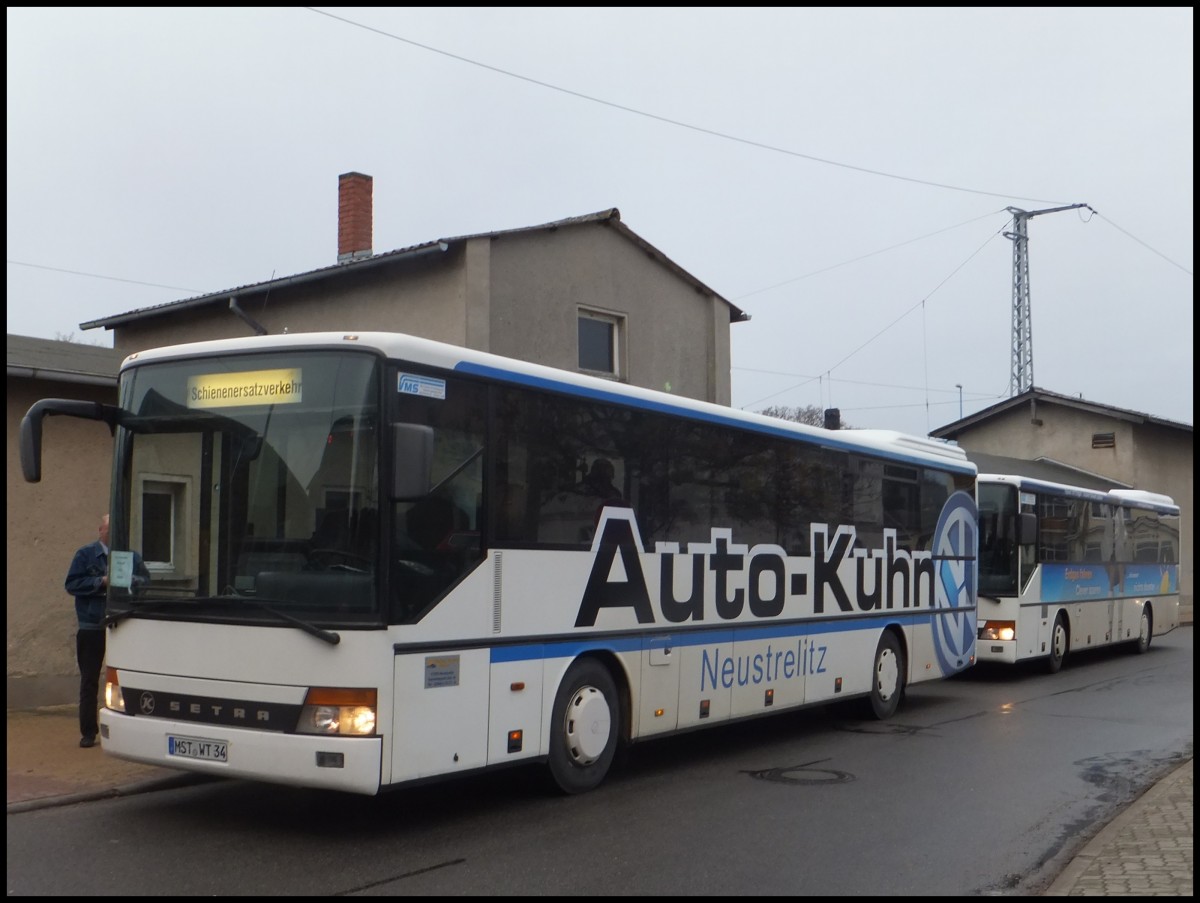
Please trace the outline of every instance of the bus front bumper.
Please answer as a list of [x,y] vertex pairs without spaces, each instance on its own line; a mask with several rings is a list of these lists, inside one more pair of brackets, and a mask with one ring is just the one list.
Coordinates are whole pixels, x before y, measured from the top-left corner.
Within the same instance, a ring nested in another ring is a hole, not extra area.
[[1014,665],[1017,661],[1017,650],[1015,641],[1007,641],[987,640],[979,639],[976,644],[976,662],[995,662]]
[[287,734],[123,714],[104,708],[100,713],[101,744],[104,752],[122,759],[220,777],[234,778],[374,795],[381,786],[382,739],[378,737],[333,737]]

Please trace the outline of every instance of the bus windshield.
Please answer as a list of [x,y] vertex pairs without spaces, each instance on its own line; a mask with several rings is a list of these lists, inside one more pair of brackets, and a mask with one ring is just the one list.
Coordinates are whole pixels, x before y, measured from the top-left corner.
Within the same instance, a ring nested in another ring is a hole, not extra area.
[[979,549],[978,568],[980,593],[1011,595],[1017,591],[1018,579],[1017,491],[1015,487],[1005,484],[980,482],[977,490],[979,510]]
[[144,611],[147,616],[262,621],[280,617],[327,624],[381,620],[376,578],[379,555],[379,366],[375,357],[365,353],[291,352],[171,361],[132,367],[122,375],[116,448],[113,544],[140,551],[152,578],[148,586],[110,593],[109,612]]

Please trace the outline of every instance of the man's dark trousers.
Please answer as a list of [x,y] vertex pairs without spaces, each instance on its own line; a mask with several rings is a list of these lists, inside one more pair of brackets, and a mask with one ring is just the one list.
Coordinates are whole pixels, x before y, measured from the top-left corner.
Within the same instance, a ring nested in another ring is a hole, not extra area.
[[76,638],[77,658],[80,676],[79,719],[81,737],[94,739],[98,733],[99,677],[105,654],[106,640],[104,627],[97,629],[78,629]]

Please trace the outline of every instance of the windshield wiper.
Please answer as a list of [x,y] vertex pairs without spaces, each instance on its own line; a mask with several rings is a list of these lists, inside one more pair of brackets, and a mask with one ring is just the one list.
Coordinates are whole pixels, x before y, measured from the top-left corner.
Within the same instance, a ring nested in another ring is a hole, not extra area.
[[[332,645],[340,644],[340,636],[337,632],[325,630],[288,613],[272,607],[263,601],[246,599],[245,597],[240,597],[241,601],[290,623],[307,633]],[[286,600],[265,600],[272,602],[286,602]]]
[[267,603],[287,604],[289,600],[277,599],[259,599],[233,594],[229,595],[202,597],[197,602],[224,604],[227,608],[236,605],[245,605],[269,614],[293,625],[305,632],[331,645],[340,644],[340,634],[325,630],[286,612],[273,607]]
[[264,612],[293,625],[307,633],[332,645],[340,644],[340,634],[325,630],[292,615],[273,607],[266,603],[286,604],[288,600],[261,600],[235,594],[184,599],[157,599],[131,603],[131,608],[107,615],[103,621],[104,626],[115,624],[128,617],[159,609],[181,606],[193,608],[203,605],[220,605],[227,608],[237,605],[245,605]]

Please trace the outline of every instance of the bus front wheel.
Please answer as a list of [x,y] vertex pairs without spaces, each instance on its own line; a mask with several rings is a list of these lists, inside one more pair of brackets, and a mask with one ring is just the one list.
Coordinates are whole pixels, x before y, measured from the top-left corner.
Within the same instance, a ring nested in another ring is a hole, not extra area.
[[582,658],[569,668],[556,694],[553,712],[548,763],[551,776],[559,789],[570,794],[585,792],[598,786],[605,776],[613,760],[617,745],[620,720],[620,705],[615,684],[609,671],[596,660]]
[[1135,654],[1142,654],[1148,651],[1152,640],[1153,630],[1152,612],[1149,604],[1142,606],[1139,622],[1139,631],[1138,636],[1131,648]]
[[869,700],[871,711],[877,719],[884,720],[891,717],[896,711],[903,693],[905,684],[905,666],[904,657],[895,634],[889,631],[881,636],[874,659]]
[[1049,656],[1047,660],[1047,671],[1052,674],[1057,673],[1061,668],[1069,649],[1069,633],[1064,615],[1060,613],[1055,620],[1052,630]]

